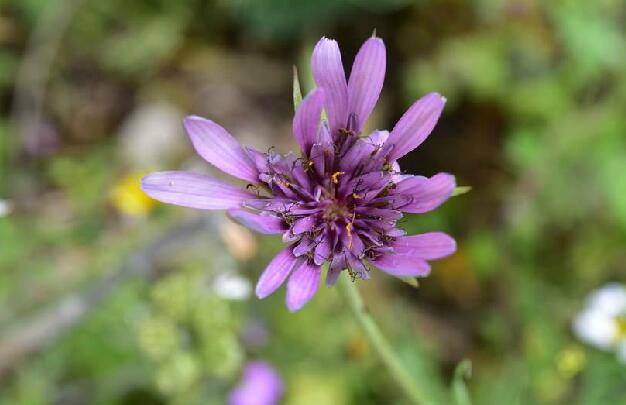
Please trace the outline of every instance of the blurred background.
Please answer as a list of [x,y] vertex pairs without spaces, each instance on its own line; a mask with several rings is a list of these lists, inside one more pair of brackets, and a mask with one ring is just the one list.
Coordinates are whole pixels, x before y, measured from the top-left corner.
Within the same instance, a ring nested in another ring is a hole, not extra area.
[[472,186],[472,192],[452,199],[434,213],[406,217],[401,225],[410,233],[443,230],[458,238],[458,253],[433,265],[433,273],[416,288],[380,273],[359,285],[369,308],[416,377],[418,387],[444,403],[457,363],[470,359],[474,370],[467,383],[475,404],[626,404],[626,365],[610,350],[601,351],[585,344],[572,331],[571,322],[584,307],[587,295],[608,282],[626,282],[626,4],[620,0],[573,1],[501,0],[360,0],[178,0],[0,0],[0,404],[222,404],[239,380],[244,363],[258,358],[269,362],[285,380],[284,405],[406,404],[404,397],[379,361],[335,289],[324,288],[303,310],[293,315],[285,309],[283,290],[260,302],[251,293],[256,279],[282,242],[276,237],[258,238],[218,213],[204,212],[157,204],[139,192],[139,178],[148,171],[179,169],[218,174],[194,154],[180,123],[185,114],[198,114],[219,122],[244,144],[285,152],[292,149],[292,65],[298,65],[305,90],[312,89],[308,74],[310,51],[321,35],[338,39],[347,71],[360,45],[375,28],[386,44],[388,73],[380,102],[368,126],[389,129],[418,96],[436,90],[449,99],[442,118],[428,141],[400,162],[407,172],[431,175],[442,170],[456,175],[459,184]]

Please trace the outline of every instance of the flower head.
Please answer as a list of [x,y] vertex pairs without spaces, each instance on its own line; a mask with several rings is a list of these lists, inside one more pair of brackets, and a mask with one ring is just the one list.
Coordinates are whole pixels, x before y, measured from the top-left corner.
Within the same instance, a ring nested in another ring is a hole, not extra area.
[[[446,234],[438,232],[409,236],[395,225],[405,212],[423,213],[434,209],[450,197],[455,187],[454,176],[443,173],[428,177],[401,174],[397,160],[419,146],[435,127],[446,100],[437,93],[430,93],[413,104],[391,131],[377,130],[367,135],[361,132],[378,99],[384,79],[386,64],[385,46],[380,38],[372,37],[363,44],[355,59],[350,77],[346,80],[337,41],[322,38],[313,51],[312,70],[317,88],[310,92],[298,108],[293,121],[293,134],[303,153],[280,155],[272,149],[266,153],[243,147],[224,129],[212,121],[194,116],[186,118],[184,125],[197,152],[207,161],[228,174],[250,183],[246,190],[209,177],[183,172],[156,172],[143,179],[143,191],[161,201],[194,208],[228,210],[230,216],[249,228],[264,234],[282,234],[284,242],[289,243],[270,263],[259,279],[256,289],[257,297],[263,298],[273,293],[287,280],[287,307],[293,311],[298,310],[315,295],[320,282],[322,263],[330,263],[325,283],[332,286],[343,269],[354,278],[368,279],[370,265],[395,276],[424,277],[431,271],[428,261],[448,256],[456,250],[455,241]],[[327,120],[319,120],[324,110]]]
[[578,314],[573,323],[573,332],[583,341],[606,351],[616,351],[619,358],[626,363],[626,287],[618,283],[611,283],[593,292],[588,298],[586,307]]
[[270,365],[261,361],[255,361],[247,364],[244,370],[241,383],[230,394],[228,403],[231,405],[276,405],[282,396],[284,389],[282,379]]

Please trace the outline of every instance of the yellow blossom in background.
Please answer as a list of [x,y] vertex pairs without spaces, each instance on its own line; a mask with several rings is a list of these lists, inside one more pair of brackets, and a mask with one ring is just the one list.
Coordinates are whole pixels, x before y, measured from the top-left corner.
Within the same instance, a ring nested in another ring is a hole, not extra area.
[[111,191],[111,197],[112,203],[118,212],[131,217],[142,217],[146,215],[153,209],[157,202],[143,193],[140,187],[140,183],[144,173],[131,173],[120,178]]
[[557,360],[557,366],[559,371],[564,377],[569,378],[573,377],[579,373],[586,366],[586,356],[584,350],[580,347],[576,345],[571,345],[562,350],[559,354]]

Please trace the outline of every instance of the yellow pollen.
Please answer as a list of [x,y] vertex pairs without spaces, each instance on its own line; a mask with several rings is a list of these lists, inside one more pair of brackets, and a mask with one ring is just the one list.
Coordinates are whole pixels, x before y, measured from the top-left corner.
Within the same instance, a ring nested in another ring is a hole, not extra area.
[[337,184],[338,182],[338,176],[345,174],[345,172],[336,172],[332,174],[332,179],[334,184]]
[[351,249],[352,247],[353,238],[352,237],[352,223],[348,223],[346,226],[346,229],[348,237],[349,242],[348,245],[348,249]]
[[351,221],[346,225],[346,229],[348,237],[348,241],[349,241],[348,245],[348,249],[351,249],[353,244],[353,239],[352,232],[353,222],[355,218],[355,213],[353,213]]
[[361,199],[365,196],[362,194],[361,194],[352,193],[352,197],[355,199]]

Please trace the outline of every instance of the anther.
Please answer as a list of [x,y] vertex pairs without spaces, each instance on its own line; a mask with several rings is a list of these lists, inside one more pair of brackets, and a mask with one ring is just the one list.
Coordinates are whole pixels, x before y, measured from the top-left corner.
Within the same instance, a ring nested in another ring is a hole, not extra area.
[[334,184],[337,184],[339,180],[338,181],[338,176],[345,174],[345,172],[339,171],[332,174],[332,179]]

